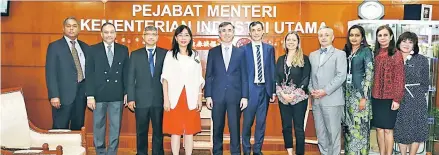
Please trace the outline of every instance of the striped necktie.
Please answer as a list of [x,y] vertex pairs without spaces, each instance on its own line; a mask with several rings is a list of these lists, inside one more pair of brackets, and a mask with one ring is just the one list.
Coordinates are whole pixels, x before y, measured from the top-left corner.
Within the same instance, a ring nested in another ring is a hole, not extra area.
[[258,78],[259,82],[262,82],[262,75],[263,77],[262,72],[262,61],[261,59],[262,55],[261,57],[260,45],[256,45],[257,50],[256,54],[257,52],[257,68]]

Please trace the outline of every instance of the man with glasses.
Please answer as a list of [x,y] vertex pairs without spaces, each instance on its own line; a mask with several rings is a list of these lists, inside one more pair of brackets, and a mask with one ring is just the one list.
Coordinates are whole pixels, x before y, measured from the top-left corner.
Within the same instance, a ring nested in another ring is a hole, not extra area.
[[163,115],[163,93],[162,84],[160,80],[162,72],[163,63],[167,52],[167,50],[156,46],[158,38],[158,31],[156,27],[148,26],[144,28],[143,39],[145,46],[131,53],[128,75],[128,105],[129,109],[135,112],[136,124],[137,155],[144,155],[148,154],[148,139],[149,121],[152,121],[153,136],[152,139],[152,155],[164,155],[163,144],[162,119]]

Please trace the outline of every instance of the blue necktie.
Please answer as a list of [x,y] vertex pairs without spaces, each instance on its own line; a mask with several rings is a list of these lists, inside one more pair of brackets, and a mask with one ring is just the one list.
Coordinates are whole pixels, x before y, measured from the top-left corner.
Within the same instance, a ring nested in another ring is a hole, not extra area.
[[152,78],[154,74],[154,57],[153,53],[154,49],[148,49],[149,55],[149,62],[151,74]]
[[260,45],[255,45],[257,49],[257,65],[258,73],[257,71],[258,75],[258,78],[259,82],[262,82],[262,63],[261,56]]

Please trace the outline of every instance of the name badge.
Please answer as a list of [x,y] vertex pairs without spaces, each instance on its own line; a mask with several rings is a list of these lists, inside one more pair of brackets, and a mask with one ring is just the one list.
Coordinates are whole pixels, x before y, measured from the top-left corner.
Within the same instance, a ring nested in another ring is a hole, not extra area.
[[347,74],[346,84],[347,82],[347,84],[351,84],[352,82],[352,74]]

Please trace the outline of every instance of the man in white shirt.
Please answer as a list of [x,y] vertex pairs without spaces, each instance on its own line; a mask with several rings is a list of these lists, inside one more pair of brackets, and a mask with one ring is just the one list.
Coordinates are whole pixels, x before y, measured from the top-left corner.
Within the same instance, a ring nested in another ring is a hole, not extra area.
[[256,124],[254,137],[255,141],[253,148],[253,154],[258,155],[262,154],[261,151],[264,139],[266,124],[266,120],[268,105],[268,101],[273,102],[275,101],[275,82],[274,78],[275,70],[275,51],[273,46],[262,42],[262,40],[264,33],[264,28],[262,22],[256,21],[249,24],[249,34],[252,40],[252,42],[240,47],[244,51],[246,56],[248,72],[249,96],[249,101],[248,106],[244,111],[244,116],[242,132],[242,142],[244,154],[250,154],[251,150],[250,138],[251,136],[251,128],[256,116]]
[[[93,112],[93,139],[97,155],[116,155],[119,142],[119,135],[121,127],[121,121],[123,109],[123,104],[126,104],[128,67],[129,61],[128,48],[125,46],[114,42],[116,35],[115,25],[109,23],[104,23],[101,29],[101,34],[103,42],[93,45],[86,61],[86,72],[88,80],[86,82],[87,105]],[[109,146],[107,151],[105,138],[106,134],[106,130],[107,112],[109,119]]]
[[230,137],[230,151],[232,155],[240,155],[241,151],[240,146],[240,121],[241,111],[247,107],[248,92],[247,65],[245,59],[245,53],[240,49],[232,45],[235,27],[229,22],[224,22],[219,25],[219,36],[221,40],[221,45],[215,47],[209,50],[206,71],[206,75],[205,96],[207,100],[207,107],[212,110],[213,132],[213,155],[223,155],[223,132],[225,124],[225,115],[227,110],[227,114]]

